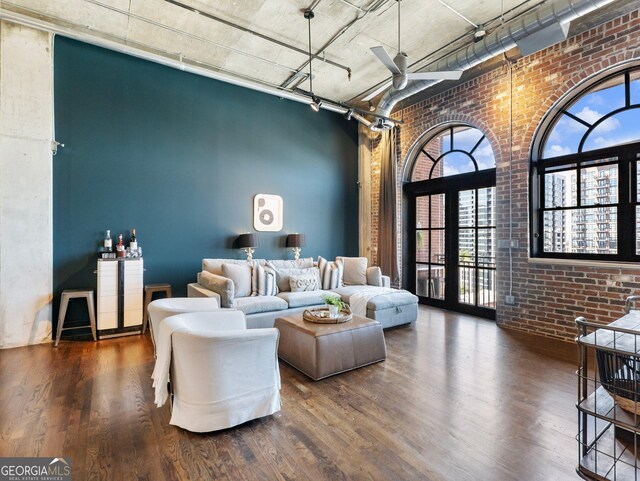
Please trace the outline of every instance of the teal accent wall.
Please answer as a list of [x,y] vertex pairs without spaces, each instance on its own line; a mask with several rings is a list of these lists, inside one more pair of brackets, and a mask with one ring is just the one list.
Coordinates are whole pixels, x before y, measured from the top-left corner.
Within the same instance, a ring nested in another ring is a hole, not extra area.
[[244,258],[244,253],[231,247],[239,232],[253,232],[252,220],[253,196],[259,193],[279,194],[284,200],[284,228],[278,233],[259,233],[260,243],[254,258],[292,258],[292,252],[284,248],[286,233],[306,233],[307,244],[302,256],[358,255],[357,124],[327,110],[315,113],[306,105],[209,79],[58,36],[55,41],[55,138],[66,145],[53,157],[54,291],[57,302],[62,288],[96,287],[96,253],[106,229],[128,236],[134,227],[145,258],[145,283],[170,282],[177,296],[186,295],[186,283],[194,282],[203,257]]

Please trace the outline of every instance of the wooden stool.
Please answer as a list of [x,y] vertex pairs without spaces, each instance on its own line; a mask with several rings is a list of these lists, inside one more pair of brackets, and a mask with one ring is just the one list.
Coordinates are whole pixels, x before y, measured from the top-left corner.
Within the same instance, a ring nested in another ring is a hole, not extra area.
[[93,289],[78,289],[76,290],[63,290],[61,298],[61,303],[58,320],[55,347],[57,347],[63,330],[68,330],[84,328],[88,326],[83,326],[64,328],[63,327],[69,302],[70,299],[79,298],[86,298],[88,308],[90,325],[94,341],[96,341],[96,326],[93,293]]
[[165,283],[161,283],[159,284],[149,284],[144,286],[145,293],[144,304],[143,325],[143,329],[142,333],[145,334],[147,325],[149,321],[148,305],[153,299],[153,293],[163,292],[165,293],[165,297],[170,298],[172,297],[172,288],[171,284]]

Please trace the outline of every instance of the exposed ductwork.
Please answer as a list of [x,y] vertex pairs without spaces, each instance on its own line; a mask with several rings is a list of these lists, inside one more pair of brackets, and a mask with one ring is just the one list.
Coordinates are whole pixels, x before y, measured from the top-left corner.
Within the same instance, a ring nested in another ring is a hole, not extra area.
[[[555,25],[565,25],[573,20],[613,2],[613,0],[554,0],[533,12],[505,24],[478,42],[468,46],[445,57],[422,71],[467,70],[480,64],[517,46],[521,41]],[[393,87],[384,94],[373,115],[379,118],[390,117],[391,111],[397,103],[442,81],[440,80],[415,80],[409,82],[407,86],[401,90],[397,90]],[[376,130],[393,128],[393,123],[386,121],[376,123]]]

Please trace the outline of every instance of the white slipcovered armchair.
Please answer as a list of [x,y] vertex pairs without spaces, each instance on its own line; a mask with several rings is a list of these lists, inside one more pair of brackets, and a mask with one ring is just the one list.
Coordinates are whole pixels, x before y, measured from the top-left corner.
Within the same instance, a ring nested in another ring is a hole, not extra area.
[[273,328],[247,330],[244,314],[240,311],[222,309],[218,311],[174,315],[161,321],[158,335],[157,358],[154,374],[154,385],[156,389],[156,404],[161,407],[168,397],[166,386],[170,376],[173,397],[171,423],[192,432],[208,432],[232,427],[279,411],[281,406],[280,391],[280,376],[277,356],[279,331]]

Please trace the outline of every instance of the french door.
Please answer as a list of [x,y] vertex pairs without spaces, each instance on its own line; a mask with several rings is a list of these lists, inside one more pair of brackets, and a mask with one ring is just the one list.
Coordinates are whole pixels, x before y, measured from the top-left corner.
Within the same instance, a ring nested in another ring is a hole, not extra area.
[[407,243],[409,265],[404,264],[409,275],[405,276],[406,287],[420,297],[421,303],[495,319],[496,285],[496,260],[495,169],[406,184],[405,192],[409,201]]

